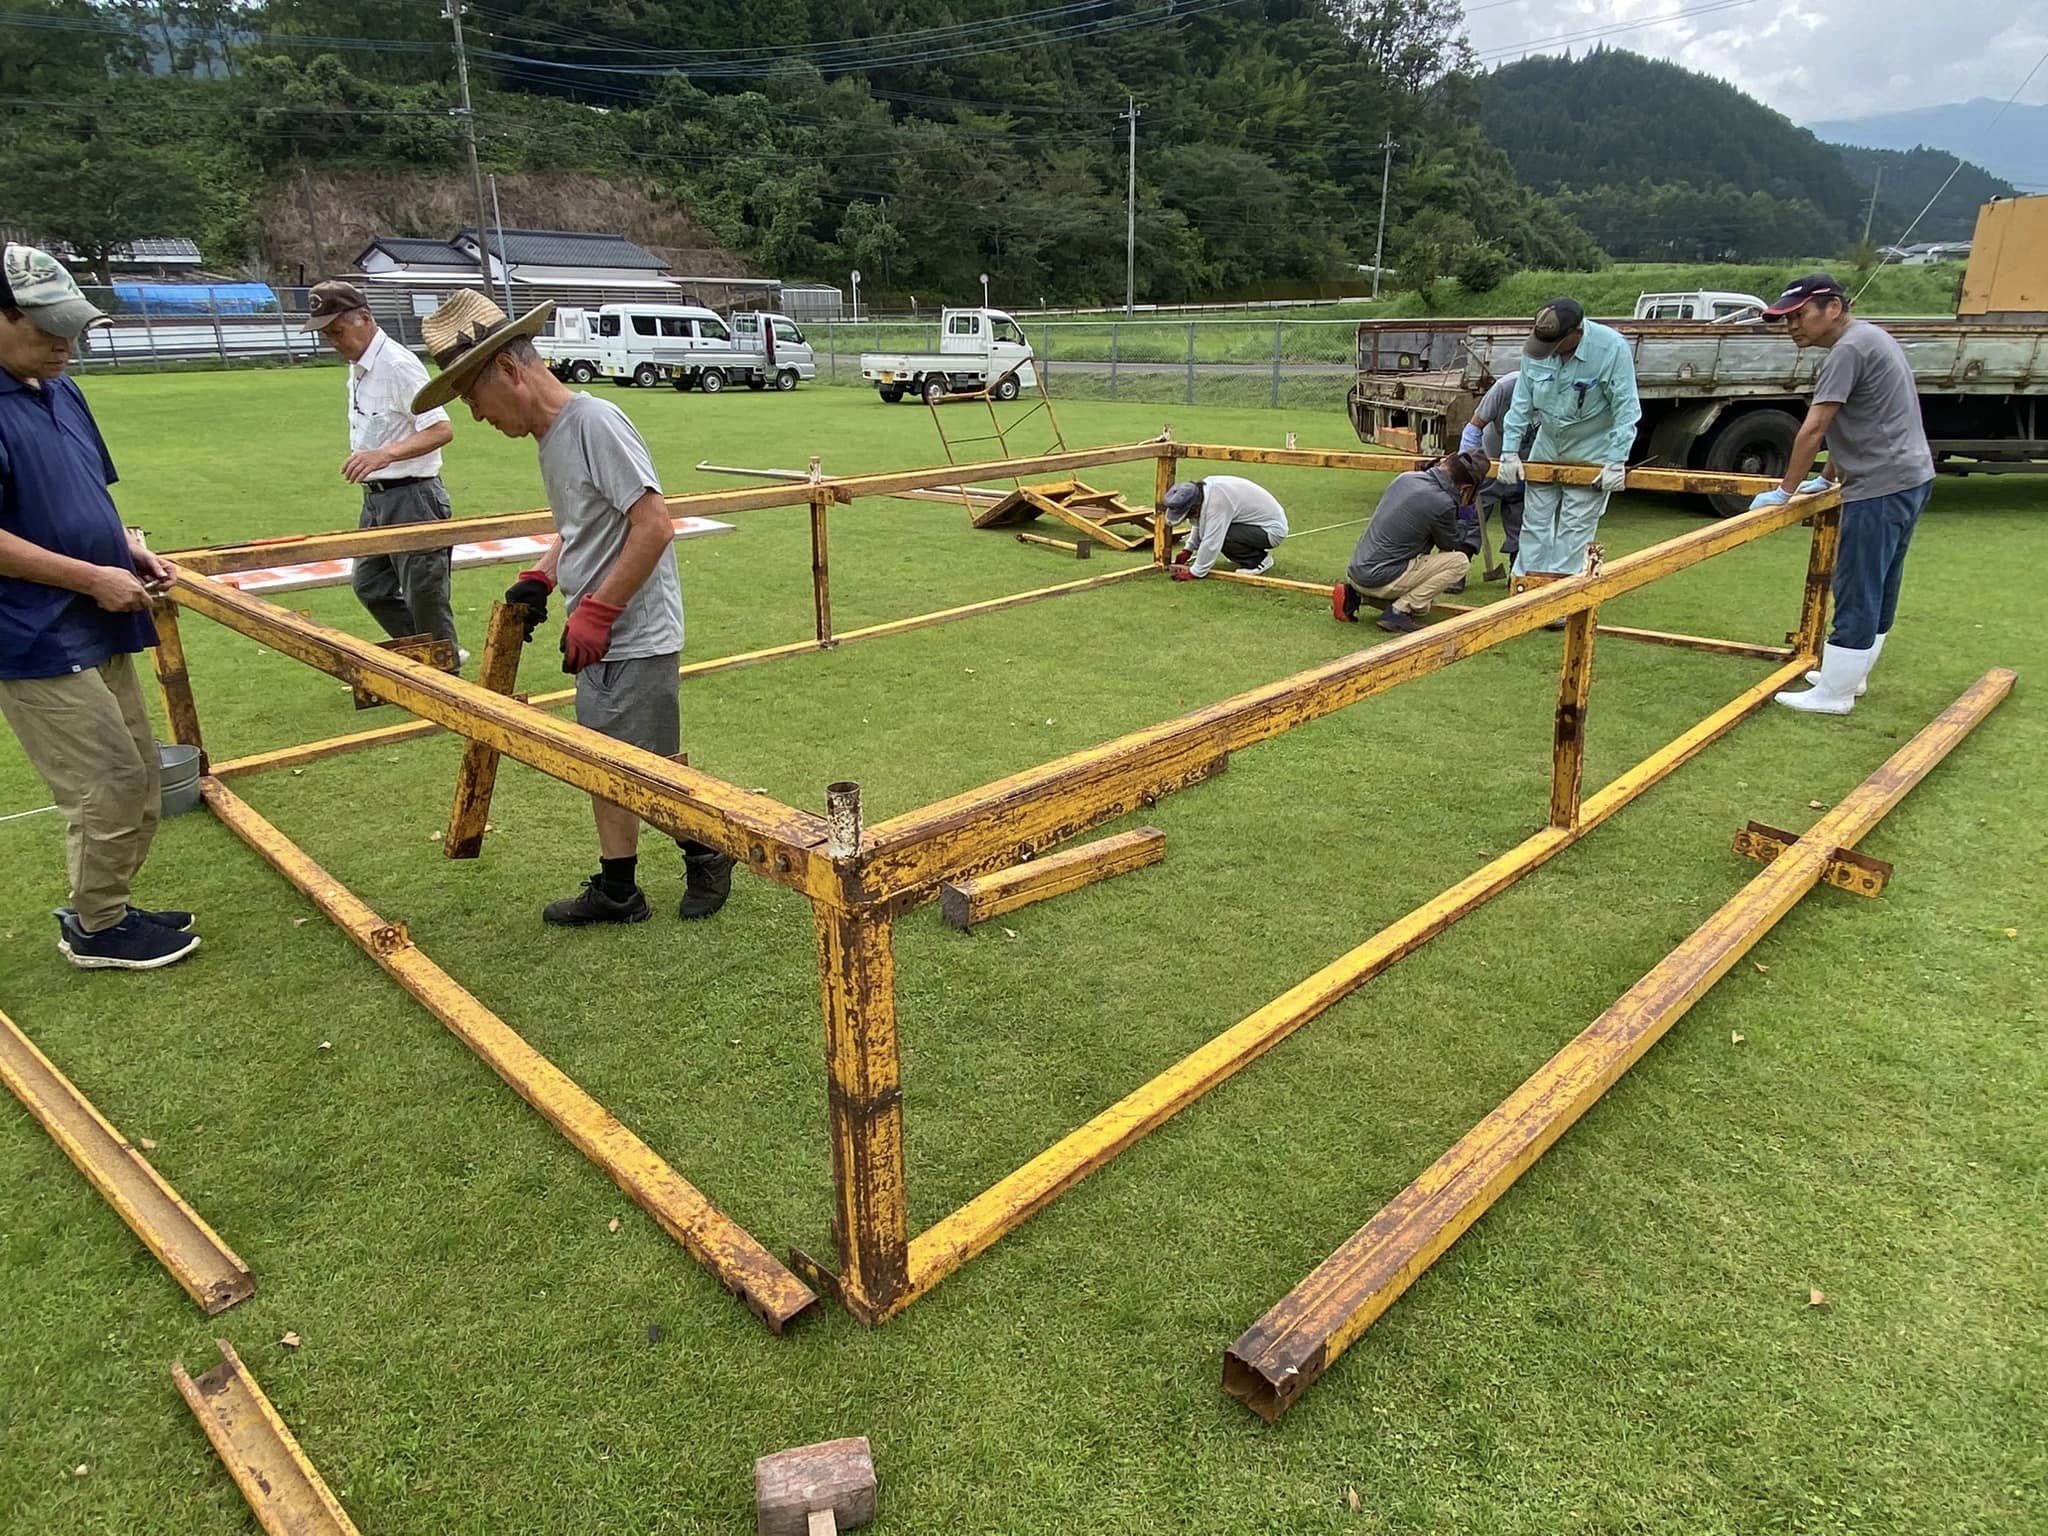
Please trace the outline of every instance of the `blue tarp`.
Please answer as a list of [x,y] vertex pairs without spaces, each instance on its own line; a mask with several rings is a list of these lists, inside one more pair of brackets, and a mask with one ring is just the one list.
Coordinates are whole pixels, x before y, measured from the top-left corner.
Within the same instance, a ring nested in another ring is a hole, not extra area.
[[113,287],[117,300],[126,310],[161,315],[249,314],[280,312],[282,307],[277,295],[267,284],[249,283],[205,285],[195,284],[117,282]]

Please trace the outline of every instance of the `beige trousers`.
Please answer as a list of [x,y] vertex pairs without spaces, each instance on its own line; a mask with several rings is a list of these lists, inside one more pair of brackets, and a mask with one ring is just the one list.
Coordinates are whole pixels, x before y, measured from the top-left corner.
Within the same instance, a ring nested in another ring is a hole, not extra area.
[[95,669],[43,679],[0,680],[0,709],[67,822],[67,860],[72,903],[86,932],[98,932],[125,918],[131,884],[149,849],[159,820],[159,761],[133,655],[121,653]]
[[1359,589],[1365,596],[1389,602],[1391,606],[1416,618],[1425,617],[1438,597],[1469,572],[1471,556],[1458,551],[1434,551],[1414,558],[1394,581],[1378,587]]

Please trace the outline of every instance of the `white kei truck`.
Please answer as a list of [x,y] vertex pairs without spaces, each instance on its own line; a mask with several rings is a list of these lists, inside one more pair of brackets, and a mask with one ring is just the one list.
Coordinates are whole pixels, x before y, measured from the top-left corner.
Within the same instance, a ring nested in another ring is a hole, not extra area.
[[703,306],[649,303],[606,304],[594,312],[571,307],[556,310],[552,332],[535,337],[536,348],[559,378],[582,385],[604,376],[623,386],[653,387],[666,380],[676,389],[718,393],[731,384],[787,392],[816,374],[815,354],[798,326],[788,316],[762,311],[737,311],[729,321]]
[[861,356],[861,375],[889,404],[908,399],[936,404],[952,395],[988,392],[1001,401],[1015,400],[1024,388],[1036,385],[1032,350],[1019,324],[1007,313],[988,308],[947,308],[942,312],[938,353],[868,353]]

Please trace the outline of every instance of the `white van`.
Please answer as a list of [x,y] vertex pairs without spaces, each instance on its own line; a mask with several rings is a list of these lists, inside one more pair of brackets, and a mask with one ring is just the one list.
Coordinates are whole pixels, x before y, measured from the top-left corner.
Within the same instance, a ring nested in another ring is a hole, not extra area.
[[[596,333],[602,356],[601,371],[621,385],[652,386],[666,379],[678,390],[697,388],[708,394],[742,382],[756,388],[794,389],[801,379],[816,376],[815,358],[801,331],[785,317],[752,312],[734,319],[749,323],[750,335],[740,340],[725,319],[703,305],[620,303],[604,305],[597,314]],[[771,326],[765,347],[761,328],[764,320]]]

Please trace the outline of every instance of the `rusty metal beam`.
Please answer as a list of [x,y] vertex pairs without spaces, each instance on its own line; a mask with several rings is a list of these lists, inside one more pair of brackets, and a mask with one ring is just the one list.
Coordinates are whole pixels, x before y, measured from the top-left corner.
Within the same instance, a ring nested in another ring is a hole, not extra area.
[[[451,858],[477,858],[487,827],[500,756],[496,749],[481,742],[469,742],[459,765],[449,824],[443,843],[444,856]],[[477,685],[508,697],[514,690],[525,637],[526,606],[494,602],[487,625]]]
[[1820,820],[1454,1146],[1225,1351],[1224,1387],[1269,1422],[1278,1418],[1376,1319],[1822,878],[1829,864],[1864,836],[2010,693],[2016,674],[1994,668]]
[[493,1070],[777,1333],[815,1302],[815,1295],[754,1239],[580,1087],[412,944],[403,924],[388,923],[218,780],[202,779],[204,799],[220,820],[312,901],[339,928]]
[[839,888],[836,873],[820,852],[825,836],[823,819],[573,724],[452,675],[445,674],[210,580],[181,572],[172,591],[179,604],[458,733],[623,807],[674,837],[695,840],[729,853],[765,878],[830,898]]
[[265,1532],[272,1536],[359,1536],[358,1530],[227,1340],[217,1339],[222,1361],[196,1379],[188,1374],[181,1360],[171,1366],[174,1382]]
[[831,492],[815,484],[810,493],[809,520],[811,544],[811,571],[814,601],[815,642],[820,648],[832,645],[834,640],[831,610],[828,528],[832,499]]
[[1727,519],[1619,559],[1599,573],[1561,580],[1232,697],[1216,704],[892,818],[871,829],[858,878],[867,897],[904,903],[927,899],[940,881],[974,873],[1071,837],[1195,781],[1193,763],[1221,761],[1227,754],[1328,714],[1797,523],[1839,493],[1833,491]]
[[1146,827],[1066,849],[989,875],[945,885],[940,894],[944,921],[959,929],[1161,861],[1165,855],[1165,834],[1157,828]]
[[207,771],[207,761],[175,604],[164,597],[152,600],[152,616],[159,639],[152,651],[152,661],[171,738],[174,743],[199,747],[201,772]]
[[921,1295],[1069,1188],[1381,972],[1576,842],[1765,704],[1805,669],[1803,659],[1785,665],[1584,800],[1575,827],[1546,827],[1337,959],[1088,1121],[1074,1132],[914,1238],[910,1250],[910,1281],[898,1309]]
[[1569,827],[1575,824],[1579,814],[1586,720],[1592,677],[1597,609],[1590,608],[1574,614],[1567,622],[1560,670],[1559,697],[1554,722],[1552,781],[1549,817],[1551,826]]
[[255,1287],[248,1266],[178,1194],[4,1013],[0,1013],[0,1079],[141,1241],[209,1317],[252,1296]]
[[[1177,449],[1183,456],[1194,459],[1270,465],[1344,469],[1381,473],[1398,473],[1435,463],[1438,456],[1348,451],[1280,449],[1210,444],[1181,444]],[[1752,494],[1773,488],[1778,483],[1773,477],[1639,467],[1629,470],[1625,488],[1634,491]],[[1599,465],[1525,464],[1525,477],[1533,482],[1591,485],[1599,479]]]
[[[1847,849],[1837,849],[1824,868],[1822,877],[1829,885],[1869,898],[1878,897],[1887,887],[1894,868],[1890,863]],[[1794,846],[1799,840],[1798,834],[1752,821],[1735,834],[1732,846],[1735,852],[1764,863],[1771,862]]]

